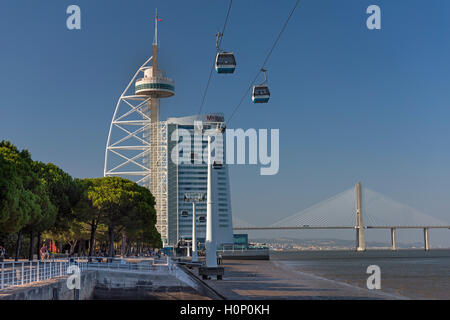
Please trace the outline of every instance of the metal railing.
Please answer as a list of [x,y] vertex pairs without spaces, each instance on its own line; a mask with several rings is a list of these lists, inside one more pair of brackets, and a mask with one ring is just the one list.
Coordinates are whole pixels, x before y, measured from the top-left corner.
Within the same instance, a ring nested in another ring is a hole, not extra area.
[[[70,265],[74,264],[73,262],[63,261],[51,261],[8,262],[1,262],[0,281],[0,289],[5,289],[10,287],[28,284],[33,282],[42,281],[67,275],[67,270]],[[81,271],[86,270],[86,263],[77,263]]]
[[75,265],[79,267],[81,272],[92,270],[92,271],[101,270],[119,272],[131,272],[152,274],[159,273],[171,273],[175,271],[174,266],[168,256],[160,258],[138,258],[130,259],[134,262],[128,262],[124,259],[111,257],[91,257],[90,263],[88,257],[71,258],[37,261],[13,261],[0,263],[0,290],[18,286],[26,285],[30,283],[47,280],[70,275],[67,271],[71,265]]

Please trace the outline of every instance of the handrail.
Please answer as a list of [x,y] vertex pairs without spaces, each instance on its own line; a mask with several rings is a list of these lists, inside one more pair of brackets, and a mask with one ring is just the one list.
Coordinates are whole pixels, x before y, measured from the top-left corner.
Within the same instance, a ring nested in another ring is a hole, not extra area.
[[[6,261],[0,262],[0,290],[55,278],[62,277],[69,275],[67,272],[69,266],[76,265],[79,267],[81,272],[92,270],[100,270],[117,271],[122,272],[127,271],[145,273],[174,272],[174,267],[169,256],[162,256],[161,258],[153,257],[128,257],[124,258],[118,257],[111,257],[91,256],[91,263],[88,257],[74,257],[56,258],[45,260],[21,261]],[[136,262],[127,262],[126,259],[135,260],[139,260]],[[166,262],[161,263],[154,263],[162,260]],[[102,262],[106,259],[108,262]]]

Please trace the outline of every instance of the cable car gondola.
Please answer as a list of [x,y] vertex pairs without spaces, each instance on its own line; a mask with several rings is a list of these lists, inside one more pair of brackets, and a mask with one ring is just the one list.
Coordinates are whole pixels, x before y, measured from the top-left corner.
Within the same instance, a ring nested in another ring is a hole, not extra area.
[[260,70],[264,72],[264,76],[265,78],[264,82],[258,85],[253,86],[252,97],[253,104],[254,103],[266,103],[269,101],[270,97],[270,92],[267,84],[267,80],[266,71],[268,70],[262,69]]
[[231,52],[218,52],[216,56],[215,66],[217,73],[234,73],[236,66],[236,61],[233,53]]
[[215,63],[215,68],[218,74],[219,73],[230,73],[228,74],[234,73],[236,66],[236,62],[235,57],[233,52],[226,52],[220,49],[219,46],[219,40],[222,36],[222,33],[217,33],[216,36],[216,43],[217,53]]
[[214,161],[213,164],[213,168],[216,169],[221,169],[222,167],[222,163],[221,163]]
[[188,211],[184,210],[182,211],[181,212],[181,217],[188,217]]
[[198,222],[202,223],[206,222],[206,217],[204,216],[199,216],[198,218]]
[[226,130],[226,124],[222,122],[223,123],[218,123],[216,127],[217,132],[221,133],[222,135]]

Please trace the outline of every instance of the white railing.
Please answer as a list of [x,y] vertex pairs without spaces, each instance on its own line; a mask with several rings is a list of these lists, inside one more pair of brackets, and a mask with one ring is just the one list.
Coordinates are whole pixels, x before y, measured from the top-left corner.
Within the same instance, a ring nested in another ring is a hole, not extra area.
[[[14,286],[24,285],[33,282],[42,281],[67,275],[67,269],[72,263],[67,261],[46,261],[14,262],[1,262],[0,281],[0,289],[5,289]],[[86,270],[88,264],[84,263],[77,263],[81,270],[82,271]]]
[[36,261],[23,261],[0,262],[0,290],[13,287],[60,277],[70,275],[67,271],[70,265],[77,265],[81,272],[91,270],[102,270],[120,272],[153,273],[172,273],[175,269],[168,255],[159,259],[155,258],[138,258],[130,259],[135,262],[128,262],[124,259],[105,257],[91,257],[91,263],[87,257]]

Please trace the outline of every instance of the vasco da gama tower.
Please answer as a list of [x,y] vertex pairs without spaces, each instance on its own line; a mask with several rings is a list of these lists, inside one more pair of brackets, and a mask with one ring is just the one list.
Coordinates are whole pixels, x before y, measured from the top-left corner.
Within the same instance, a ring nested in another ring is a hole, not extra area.
[[[198,164],[192,163],[177,164],[171,160],[171,150],[178,142],[171,140],[172,133],[179,128],[194,132],[194,121],[202,121],[204,127],[215,126],[224,121],[222,114],[211,114],[168,119],[161,122],[159,117],[160,99],[172,97],[175,93],[175,83],[158,67],[158,47],[157,28],[159,19],[155,15],[155,33],[151,56],[136,72],[118,100],[110,127],[105,154],[104,176],[119,176],[130,179],[150,189],[156,201],[157,222],[156,226],[161,235],[164,246],[174,246],[181,238],[190,240],[192,236],[192,205],[184,202],[184,192],[206,192],[207,182],[207,163]],[[218,245],[233,243],[232,218],[228,169],[225,163],[220,169],[213,170],[212,179],[212,197],[213,205],[212,212],[216,218],[215,232]],[[196,230],[197,240],[203,243],[206,236],[206,202],[196,205]],[[193,149],[192,158],[194,159],[202,151]],[[205,147],[206,141],[201,146]]]

